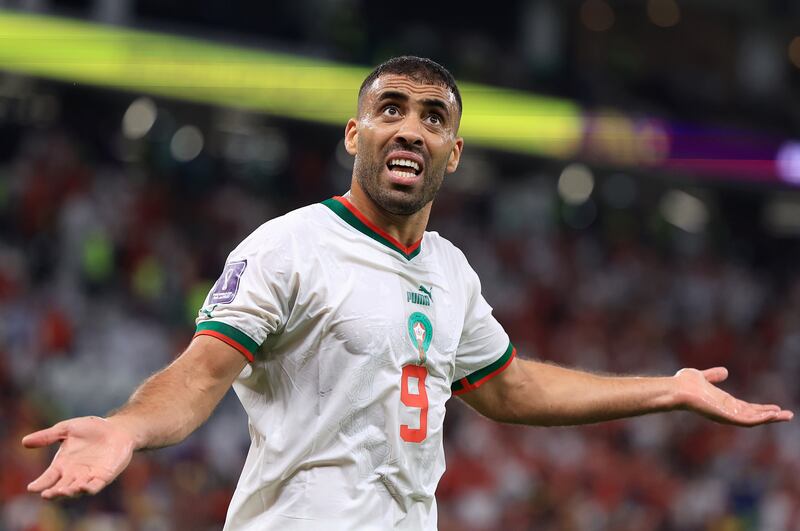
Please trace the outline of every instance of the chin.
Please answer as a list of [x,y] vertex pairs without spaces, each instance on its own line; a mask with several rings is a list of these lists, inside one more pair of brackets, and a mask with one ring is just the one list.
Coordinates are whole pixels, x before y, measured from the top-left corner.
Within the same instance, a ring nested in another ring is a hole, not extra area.
[[399,215],[410,215],[414,214],[423,208],[427,204],[419,198],[407,193],[395,191],[392,191],[385,194],[378,203],[383,209],[392,214]]

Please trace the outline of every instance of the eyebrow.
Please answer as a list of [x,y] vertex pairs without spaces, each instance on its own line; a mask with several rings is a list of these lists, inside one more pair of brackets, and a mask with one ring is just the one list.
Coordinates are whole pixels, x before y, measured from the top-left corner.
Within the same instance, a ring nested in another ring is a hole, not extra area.
[[[409,100],[408,95],[402,92],[390,90],[386,90],[380,94],[377,101],[394,100],[406,102]],[[440,109],[449,115],[450,113],[449,109],[444,101],[438,98],[426,98],[421,100],[422,106],[439,108]]]

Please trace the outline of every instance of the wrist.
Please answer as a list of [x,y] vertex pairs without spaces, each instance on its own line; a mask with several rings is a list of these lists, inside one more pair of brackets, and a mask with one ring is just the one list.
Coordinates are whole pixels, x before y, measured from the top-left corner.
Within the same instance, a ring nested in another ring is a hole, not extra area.
[[137,418],[120,413],[121,414],[114,414],[106,418],[102,419],[129,440],[132,445],[132,451],[143,449],[147,446],[146,438],[144,434],[144,429],[140,426]]
[[670,389],[669,410],[688,410],[691,402],[691,389],[688,384],[688,380],[696,376],[694,373],[700,374],[696,369],[684,368],[678,371],[672,376],[667,378],[670,383]]
[[680,381],[677,375],[656,378],[656,382],[657,392],[654,401],[654,411],[671,411],[685,408],[686,402],[684,395],[681,391]]

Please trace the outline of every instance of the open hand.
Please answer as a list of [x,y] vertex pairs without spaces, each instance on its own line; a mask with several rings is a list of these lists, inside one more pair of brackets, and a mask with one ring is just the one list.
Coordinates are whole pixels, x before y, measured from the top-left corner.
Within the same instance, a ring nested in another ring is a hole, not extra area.
[[736,398],[714,385],[723,381],[728,377],[728,370],[723,367],[716,367],[702,371],[695,369],[682,369],[676,373],[675,378],[678,384],[678,402],[683,409],[691,410],[717,422],[749,427],[769,423],[792,420],[793,412],[782,409],[779,405],[749,403]]
[[60,422],[49,428],[30,434],[23,438],[22,443],[26,448],[41,448],[61,441],[60,447],[49,467],[35,480],[28,485],[28,491],[40,493],[43,498],[74,497],[85,493],[95,494],[115,479],[130,462],[134,449],[134,438],[127,432],[108,420],[98,417],[81,417]]

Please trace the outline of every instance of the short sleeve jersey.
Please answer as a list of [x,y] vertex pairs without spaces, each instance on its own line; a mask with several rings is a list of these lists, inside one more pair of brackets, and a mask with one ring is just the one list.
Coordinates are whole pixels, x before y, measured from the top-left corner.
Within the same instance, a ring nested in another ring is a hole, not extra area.
[[408,248],[377,228],[344,198],[338,197],[288,213],[259,227],[230,254],[220,277],[209,294],[197,320],[197,334],[213,336],[239,350],[250,361],[233,385],[249,419],[251,446],[227,515],[225,530],[294,529],[437,529],[435,489],[445,467],[442,425],[449,396],[474,389],[507,367],[516,353],[480,291],[479,279],[459,250],[435,232],[426,232],[420,241]]

